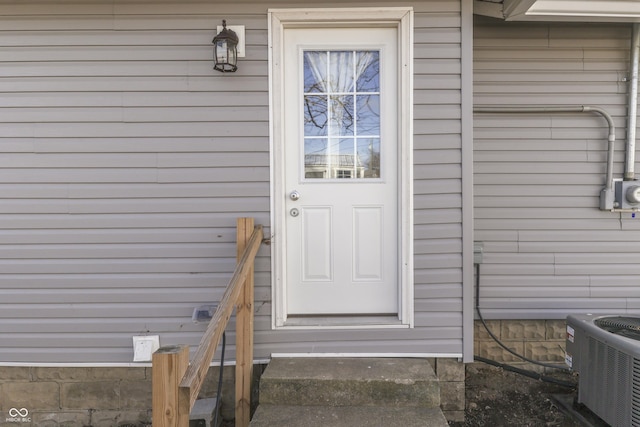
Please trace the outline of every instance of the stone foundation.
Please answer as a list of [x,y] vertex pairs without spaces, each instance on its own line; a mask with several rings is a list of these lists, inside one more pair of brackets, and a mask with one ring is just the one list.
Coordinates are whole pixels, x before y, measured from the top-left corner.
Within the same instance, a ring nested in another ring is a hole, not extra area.
[[[0,427],[56,427],[61,426],[110,427],[142,427],[151,426],[152,388],[150,367],[130,368],[62,368],[34,367],[0,367]],[[222,408],[223,418],[234,419],[234,386],[235,366],[224,367]],[[219,368],[211,367],[200,394],[200,398],[216,396]],[[29,413],[23,418],[26,409]],[[20,415],[14,417],[19,409]]]
[[448,422],[449,421],[456,421],[460,422],[464,421],[465,409],[465,365],[456,359],[451,359],[442,358],[438,359],[431,359],[430,362],[439,380],[441,408]]
[[[564,364],[566,331],[566,320],[487,320],[486,324],[495,336],[505,345],[519,354],[536,361],[553,364]],[[474,354],[492,360],[540,372],[546,368],[526,362],[508,352],[492,339],[480,321],[476,321],[474,333]]]

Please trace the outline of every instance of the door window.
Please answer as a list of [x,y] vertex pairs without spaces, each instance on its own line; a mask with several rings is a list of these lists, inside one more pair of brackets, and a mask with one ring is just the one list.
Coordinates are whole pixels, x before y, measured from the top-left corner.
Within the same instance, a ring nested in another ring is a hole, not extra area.
[[380,143],[380,52],[375,50],[304,50],[303,55],[304,90],[303,94],[304,122],[304,177],[309,180],[326,179],[371,179],[380,178]]

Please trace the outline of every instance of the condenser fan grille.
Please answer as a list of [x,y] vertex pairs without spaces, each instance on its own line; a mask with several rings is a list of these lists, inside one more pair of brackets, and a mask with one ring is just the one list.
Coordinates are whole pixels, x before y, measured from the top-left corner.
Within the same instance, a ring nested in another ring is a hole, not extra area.
[[640,341],[640,318],[632,317],[607,317],[598,319],[593,322],[602,329],[615,334]]

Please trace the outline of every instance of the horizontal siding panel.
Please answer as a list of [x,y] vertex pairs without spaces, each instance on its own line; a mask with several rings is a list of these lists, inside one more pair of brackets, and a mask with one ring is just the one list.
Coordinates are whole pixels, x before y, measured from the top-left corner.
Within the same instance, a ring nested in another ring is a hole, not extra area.
[[457,254],[461,252],[462,248],[461,238],[441,239],[436,239],[432,238],[428,240],[417,240],[414,246],[415,252],[421,254],[437,254],[450,253]]
[[426,311],[435,313],[440,312],[462,311],[462,298],[458,296],[454,298],[445,298],[421,300],[417,300],[414,305],[416,311]]
[[415,153],[414,160],[414,165],[449,164],[457,164],[461,162],[461,154],[459,149],[455,149],[442,149],[422,150]]
[[222,91],[182,92],[169,91],[165,89],[152,92],[140,92],[135,90],[130,92],[99,92],[91,91],[66,93],[61,97],[59,92],[44,91],[35,93],[31,92],[4,93],[0,101],[0,107],[5,108],[10,107],[14,108],[73,107],[88,107],[91,112],[95,108],[113,107],[118,108],[141,107],[194,107],[198,106],[207,107],[217,107],[220,98],[226,99],[232,105],[237,107],[244,106],[268,106],[268,95],[260,91],[243,91],[231,92],[227,89]]
[[[36,319],[16,321],[10,321],[4,320],[0,326],[0,334],[8,334],[13,333],[28,334],[36,328],[36,323],[39,323],[38,328],[41,334],[60,334],[73,329],[77,334],[102,334],[105,328],[104,319],[91,319],[83,318],[82,320],[78,319],[59,319],[54,322],[49,322],[43,323],[41,319]],[[113,333],[121,336],[125,334],[136,335],[148,329],[159,330],[170,330],[175,329],[176,324],[181,324],[185,331],[198,334],[202,334],[202,326],[197,326],[186,322],[184,317],[174,318],[170,318],[157,319],[153,318],[129,319],[120,322],[112,321],[109,322],[109,330]]]
[[249,117],[256,121],[268,121],[268,109],[260,106],[216,107],[158,107],[151,109],[140,107],[58,107],[53,109],[48,106],[43,108],[23,108],[19,109],[5,108],[0,111],[5,122],[22,123],[90,122],[139,122],[151,123],[160,122],[244,122]]
[[416,195],[423,194],[421,195],[434,194],[449,194],[454,193],[461,194],[461,179],[448,179],[446,180],[421,180],[419,188],[413,193]]
[[241,164],[246,167],[259,166],[265,166],[269,164],[269,157],[268,153],[173,153],[167,154],[158,154],[158,166],[164,168],[172,168],[170,167],[185,168],[216,167],[224,168],[230,165]]
[[416,240],[425,239],[459,238],[461,238],[462,232],[462,228],[461,224],[440,224],[436,225],[428,224],[423,224],[414,226],[414,236]]
[[[21,144],[19,152],[58,153],[108,153],[112,152],[123,153],[154,152],[162,153],[171,152],[210,152],[215,148],[215,152],[249,152],[253,151],[260,152],[268,151],[268,138],[264,137],[226,136],[206,137],[168,137],[146,138],[125,137],[109,138],[44,138],[30,139],[28,143]],[[6,148],[7,152],[17,151],[10,144]],[[0,152],[2,152],[5,144],[0,137]]]
[[566,320],[567,315],[572,314],[582,314],[586,313],[597,314],[606,314],[626,312],[631,312],[618,306],[611,308],[585,307],[575,307],[571,303],[571,307],[561,311],[556,308],[539,307],[524,309],[483,309],[482,312],[485,319],[508,319],[519,320],[523,319],[540,320],[547,320],[551,319]]
[[609,231],[593,230],[588,233],[570,230],[564,231],[555,231],[542,230],[538,231],[521,231],[517,238],[522,242],[579,242],[581,248],[585,248],[589,243],[593,243],[594,247],[603,244],[618,242],[624,242],[624,247],[627,247],[628,243],[638,243],[640,240],[640,231],[627,231],[624,233],[612,233]]
[[[547,298],[542,298],[515,299],[510,301],[511,309],[516,310],[527,310],[531,311],[535,308],[542,310],[550,310],[546,313],[549,315],[551,310],[566,310],[567,315],[572,310],[587,310],[596,307],[600,310],[607,310],[605,309],[617,310],[624,309],[626,305],[624,299],[614,298],[571,298],[567,299]],[[483,298],[482,305],[484,309],[503,309],[501,299]]]
[[460,224],[461,217],[461,213],[460,209],[425,209],[421,210],[417,210],[414,214],[415,224]]
[[[551,263],[538,263],[534,264],[524,263],[495,263],[495,256],[492,261],[489,254],[484,254],[483,257],[483,271],[485,276],[506,275],[510,276],[519,275],[540,275],[547,276],[557,274],[558,272],[557,268]],[[509,291],[505,291],[504,296],[508,295]],[[580,274],[588,274],[584,272]]]
[[269,179],[269,167],[242,167],[240,168],[230,167],[224,168],[167,168],[158,170],[158,182],[163,183],[181,183],[222,182],[234,181],[241,182],[264,182]]
[[[213,122],[201,122],[189,123],[185,122],[171,123],[154,123],[152,127],[145,123],[96,123],[82,122],[71,125],[64,123],[50,123],[27,125],[10,125],[5,129],[0,127],[0,137],[22,137],[27,136],[65,138],[98,137],[109,135],[116,137],[166,137],[170,136],[181,137],[209,137],[213,135],[229,136],[232,128],[225,123]],[[268,128],[268,123],[258,122],[245,122],[236,136],[264,136]]]
[[[447,13],[449,12],[433,12],[431,13],[416,13],[415,22],[416,27],[433,28],[433,29],[444,28],[461,28],[461,20],[459,12]],[[421,2],[414,5],[417,8],[423,6],[428,6],[428,3]]]
[[[576,219],[572,218],[560,219],[555,218],[545,219],[527,218],[526,220],[520,219],[497,218],[495,219],[479,219],[475,221],[476,226],[485,230],[497,230],[497,231],[526,229],[531,230],[539,229],[556,230],[584,230],[593,225],[592,219]],[[619,230],[619,225],[614,222],[605,222],[596,224],[597,229],[602,230]]]
[[[0,80],[0,92],[38,92],[43,91],[48,92],[55,91],[59,92],[72,91],[104,91],[108,92],[131,91],[165,91],[169,90],[178,91],[198,90],[211,91],[223,91],[228,90],[228,82],[219,78],[217,79],[206,76],[198,77],[194,76],[158,77],[151,79],[143,77],[129,77],[125,78],[113,77],[76,77],[72,78],[48,77],[8,77]],[[265,77],[237,77],[243,83],[238,86],[240,91],[257,91],[265,87]],[[209,47],[205,53],[209,55]],[[206,54],[202,51],[201,56]]]
[[[181,321],[176,323],[176,328],[181,324],[191,324],[191,318],[194,308],[200,305],[202,301],[186,301],[182,300],[169,303],[122,303],[102,304],[96,303],[74,304],[39,304],[37,313],[31,313],[30,318],[42,320],[49,319],[54,323],[60,318],[64,320],[73,319],[80,322],[84,319],[102,319],[108,324],[110,318],[116,319],[121,318],[131,319],[135,322],[137,318],[177,318]],[[3,318],[21,319],[20,311],[24,312],[28,305],[1,305]]]
[[421,43],[430,43],[443,44],[441,43],[456,44],[461,43],[461,36],[459,28],[454,27],[448,28],[436,28],[424,26],[414,28],[414,38]]
[[133,243],[100,245],[92,244],[71,244],[63,245],[59,244],[39,245],[1,245],[0,250],[0,258],[5,259],[103,259],[125,258],[131,259],[142,258],[202,258],[227,256],[235,251],[235,242],[226,246],[219,243],[162,244],[158,243],[150,244]]
[[[240,195],[244,197],[263,197],[269,193],[269,184],[265,182],[261,183],[251,182],[217,182],[214,186],[209,183],[159,184],[74,184],[67,187],[67,197],[72,198],[112,199],[125,198],[160,198],[164,197],[171,198],[197,198],[237,197]],[[3,186],[0,186],[0,195],[3,194]]]
[[[578,189],[582,186],[604,186],[603,182],[605,173],[603,169],[602,173],[597,175],[593,174],[562,174],[561,179],[556,174],[546,174],[524,173],[520,174],[484,173],[475,175],[475,183],[489,186],[498,185],[498,187],[490,190],[495,192],[500,185],[509,186],[516,188],[521,185],[529,185],[534,179],[537,185],[555,185],[560,182],[564,185],[575,185]],[[508,176],[508,182],[504,177]]]
[[459,208],[461,207],[461,199],[460,194],[446,194],[442,195],[415,195],[414,198],[415,207],[418,209],[424,208],[437,209],[441,208],[445,209],[454,207]]
[[416,253],[414,258],[416,265],[420,265],[420,268],[430,269],[435,268],[435,269],[450,268],[461,268],[462,264],[461,254],[447,254],[443,253],[435,254],[426,254]]
[[[49,215],[45,218],[39,215],[3,215],[3,228],[12,229],[65,229],[88,228],[102,229],[123,228],[193,228],[214,226],[235,226],[235,220],[227,213],[214,213],[176,214],[118,214],[102,215],[98,214],[84,215],[80,214],[72,215]],[[256,224],[269,224],[268,216],[255,213]]]
[[[175,301],[175,289],[168,288],[152,289],[121,289],[117,294],[108,289],[93,288],[89,290],[67,289],[58,289],[46,291],[39,289],[22,289],[3,290],[3,304],[13,305],[35,303],[50,305],[60,304],[70,308],[76,304],[94,304],[97,300],[106,305],[111,304],[138,304],[146,302],[152,295],[155,302],[159,304],[169,304]],[[186,301],[205,301],[211,298],[221,299],[224,288],[215,289],[179,287],[180,292]]]
[[415,295],[416,300],[439,299],[449,299],[453,298],[462,299],[462,290],[460,286],[451,284],[428,284],[426,285],[416,286]]
[[[93,283],[94,287],[86,289],[112,289],[131,288],[134,283],[136,289],[184,288],[205,288],[210,294],[211,300],[215,300],[223,292],[223,288],[231,278],[233,265],[229,264],[228,270],[221,269],[214,272],[197,274],[183,273],[142,273],[138,274],[112,273],[103,274],[97,273],[92,273],[80,275],[67,273],[52,275],[33,274],[29,273],[23,274],[4,274],[0,277],[5,282],[2,289],[12,290],[25,289],[41,289],[48,291],[59,289],[82,289],[88,282]],[[257,271],[256,276],[256,283],[269,283],[270,279],[269,271]],[[265,263],[259,261],[259,265],[264,267]]]
[[414,106],[414,119],[419,120],[448,119],[461,119],[461,108],[457,105],[427,105],[423,104]]
[[447,90],[443,89],[423,89],[423,90],[414,90],[414,105],[429,104],[455,105],[459,105],[461,99],[460,90],[454,89]]
[[223,268],[227,271],[231,271],[236,260],[197,258],[193,259],[183,258],[165,259],[167,258],[141,259],[111,258],[113,259],[59,259],[37,260],[22,259],[18,260],[0,260],[0,269],[6,274],[81,274],[112,273],[116,272],[121,273],[211,273]]
[[[635,258],[640,251],[640,241],[636,242],[624,242],[624,243],[608,241],[592,242],[581,241],[575,242],[560,242],[556,241],[538,242],[524,242],[520,241],[519,246],[519,252],[547,252],[573,254],[582,254],[589,253],[594,254],[587,257],[598,256],[604,254],[608,254],[612,257],[619,257],[626,262],[630,261],[626,255],[631,253]],[[602,259],[608,261],[609,256],[604,255]]]
[[174,213],[183,212],[187,213],[198,212],[236,212],[240,211],[255,212],[268,209],[269,201],[267,197],[235,197],[230,199],[220,198],[184,198],[178,207],[174,199],[120,199],[96,200],[84,201],[78,200],[70,201],[69,208],[70,213],[95,213],[99,214],[112,213],[143,213],[147,212],[158,213]]
[[427,286],[448,284],[449,285],[453,285],[459,288],[461,293],[461,288],[460,283],[462,279],[462,271],[458,268],[441,268],[433,267],[428,269],[416,268],[414,272],[414,278],[416,283],[415,288],[419,289],[421,285]]
[[[598,205],[598,201],[597,196],[601,189],[593,189],[587,188],[587,190],[593,190],[580,193],[574,196],[572,195],[539,197],[533,196],[527,197],[523,196],[501,197],[491,196],[493,197],[475,197],[475,206],[478,208],[490,207],[497,208],[536,208],[542,205],[551,205],[558,208],[563,208],[572,207],[576,209],[585,208],[591,208]],[[581,195],[586,193],[589,195],[580,197]]]
[[534,208],[517,208],[477,208],[476,210],[479,214],[496,219],[501,218],[507,219],[518,218],[522,219],[529,218],[543,219],[544,218],[553,219],[562,218],[578,220],[581,219],[595,219],[599,218],[606,219],[610,216],[608,213],[589,209],[578,210],[580,209],[560,208],[552,210],[540,207]]
[[610,280],[606,285],[600,286],[591,286],[591,296],[595,298],[609,298],[613,295],[619,295],[624,296],[627,300],[629,308],[640,308],[639,302],[640,298],[640,289],[637,285],[637,280],[635,286],[620,286],[617,279],[612,281]]
[[[552,187],[548,185],[528,185],[524,184],[518,185],[500,185],[499,180],[496,180],[495,185],[483,185],[480,189],[475,192],[476,204],[482,204],[484,199],[487,199],[487,204],[491,203],[494,197],[501,198],[518,198],[522,199],[540,197],[571,197],[576,195],[589,194],[598,194],[602,188],[595,185],[585,185],[581,186],[575,185],[557,185]],[[545,199],[549,201],[557,199]]]
[[158,171],[152,168],[143,169],[139,168],[104,169],[61,169],[39,168],[36,173],[29,169],[6,169],[0,170],[0,183],[14,183],[18,184],[27,183],[71,183],[75,182],[80,183],[124,183],[128,182],[143,183],[152,183],[158,181]]
[[[605,93],[589,93],[588,98],[582,93],[565,93],[562,91],[547,93],[532,92],[528,91],[526,97],[528,106],[546,106],[557,101],[557,94],[562,92],[562,105],[584,105],[588,102],[594,105],[606,105],[619,104],[624,96],[623,92]],[[475,105],[493,105],[502,106],[507,105],[522,106],[522,101],[523,93],[506,93],[502,91],[494,93],[484,92],[480,95],[479,93],[475,98]]]
[[461,85],[461,81],[460,76],[447,74],[436,75],[432,74],[424,75],[416,74],[414,78],[414,84],[416,89],[421,90],[436,89],[440,90],[445,89],[460,89]]
[[[449,59],[454,59],[458,60],[460,57],[460,43],[445,43],[437,44],[431,40],[426,44],[420,42],[423,41],[415,37],[416,43],[414,46],[414,54],[415,58],[423,59],[426,58]],[[453,71],[459,73],[460,71],[459,67]],[[426,72],[433,71],[426,68]]]
[[436,165],[428,165],[428,167],[414,167],[414,179],[418,180],[433,179],[439,180],[444,179],[461,178],[461,166],[458,164],[440,164]]
[[533,174],[537,173],[544,174],[554,174],[558,176],[576,174],[596,174],[602,177],[602,165],[588,162],[578,163],[580,162],[552,161],[547,162],[531,163],[514,161],[509,163],[503,162],[487,162],[480,164],[477,170],[477,174],[490,173],[494,173],[517,174],[518,171],[524,174],[528,173]]
[[[555,275],[541,276],[524,276],[516,274],[512,276],[504,275],[498,275],[488,276],[482,267],[481,269],[481,280],[485,280],[489,282],[492,289],[496,289],[501,288],[503,293],[509,290],[504,288],[522,289],[523,288],[541,291],[539,290],[548,288],[552,290],[556,288],[586,287],[592,283],[589,276],[585,275],[581,276],[559,276]],[[481,290],[488,288],[481,281]]]
[[[588,298],[592,296],[590,288],[586,286],[580,287],[575,286],[569,287],[559,287],[561,286],[549,287],[545,287],[532,288],[526,287],[515,287],[509,290],[510,298],[537,298],[542,294],[550,298],[554,298],[558,299],[565,298]],[[495,287],[483,286],[480,293],[482,303],[488,298],[499,298],[503,297],[505,290],[503,287]]]
[[135,168],[144,168],[157,167],[159,164],[157,155],[152,153],[102,154],[67,154],[17,153],[15,154],[7,153],[0,156],[0,168],[6,169],[25,168],[23,169],[36,168]]

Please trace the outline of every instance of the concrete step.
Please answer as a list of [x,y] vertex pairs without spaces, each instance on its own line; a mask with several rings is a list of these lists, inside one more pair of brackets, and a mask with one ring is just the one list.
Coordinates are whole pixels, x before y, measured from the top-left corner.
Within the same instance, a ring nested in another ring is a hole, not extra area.
[[448,424],[441,410],[437,408],[396,407],[334,406],[300,406],[278,405],[266,405],[260,404],[249,426],[253,427],[317,427],[321,426],[344,427],[448,427]]
[[260,404],[298,406],[369,406],[438,408],[440,404],[440,393],[438,380],[427,360],[423,359],[377,358],[273,358],[260,379]]

